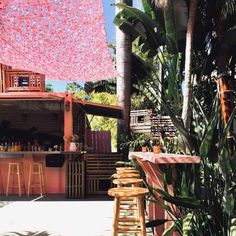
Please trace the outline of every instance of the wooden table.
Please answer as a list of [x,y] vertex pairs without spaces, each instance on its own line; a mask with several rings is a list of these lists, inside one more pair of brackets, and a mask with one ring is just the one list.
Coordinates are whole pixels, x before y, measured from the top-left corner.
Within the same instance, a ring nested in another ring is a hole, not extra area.
[[[164,185],[162,175],[163,177],[163,173],[159,167],[162,165],[166,165],[172,168],[173,174],[175,176],[175,166],[178,164],[200,164],[200,157],[196,156],[183,155],[177,154],[162,153],[144,152],[129,152],[129,156],[136,159],[144,171],[146,175],[148,183],[153,186],[157,188],[163,189]],[[164,219],[170,219],[170,218],[163,208],[154,203],[150,203],[147,208],[149,220]],[[154,236],[161,236],[167,226],[171,224],[170,221],[164,225],[156,227],[154,231]],[[169,194],[173,194],[173,188],[172,184],[168,185],[168,190]],[[175,208],[175,206],[168,204],[170,207]],[[178,235],[176,232],[172,235]]]

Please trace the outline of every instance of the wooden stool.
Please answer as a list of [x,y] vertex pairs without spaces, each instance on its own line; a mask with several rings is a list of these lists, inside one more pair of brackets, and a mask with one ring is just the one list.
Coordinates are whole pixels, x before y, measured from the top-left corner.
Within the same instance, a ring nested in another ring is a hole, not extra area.
[[[18,188],[18,193],[20,197],[22,193],[23,184],[24,184],[23,179],[23,172],[22,163],[8,163],[8,172],[7,181],[6,192],[6,196],[8,196],[10,187],[11,188],[14,189],[14,188]],[[17,184],[14,184],[14,176],[18,177],[17,178]]]
[[[43,172],[43,164],[38,162],[35,162],[30,164],[29,174],[28,185],[27,195],[29,196],[30,194],[30,190],[33,188],[38,187],[40,190],[40,195],[42,196],[45,192],[45,186]],[[33,183],[34,178],[35,176],[38,177],[38,183]]]
[[[138,216],[137,214],[137,210],[138,210],[136,206],[136,198],[126,198],[121,200],[120,209],[121,211],[125,211],[129,212],[130,215],[134,215]],[[141,187],[143,180],[141,179],[134,178],[131,178],[127,179],[115,179],[113,180],[113,184],[117,185],[117,187]]]
[[121,171],[126,170],[130,171],[128,170],[136,170],[136,168],[134,167],[118,167],[117,166],[116,171]]
[[125,170],[117,170],[116,173],[119,174],[138,174],[140,173],[136,170],[127,170],[123,169]]
[[125,179],[130,178],[140,178],[140,174],[138,173],[121,173],[119,174],[113,174],[112,177],[118,179],[122,179],[127,178]]
[[[109,195],[114,197],[115,199],[114,213],[113,226],[113,236],[117,236],[120,233],[136,233],[140,232],[142,236],[146,236],[145,216],[144,211],[144,196],[148,193],[148,189],[137,187],[120,187],[118,188],[112,188],[107,191]],[[135,202],[137,207],[138,213],[138,214],[130,216],[122,215],[120,213],[121,201],[127,199],[128,198],[135,198]]]
[[1,195],[4,194],[4,189],[2,179],[1,170],[0,173],[0,193]]
[[140,187],[140,186],[143,182],[143,180],[142,179],[132,178],[126,178],[128,179],[124,178],[124,179],[122,178],[120,179],[115,179],[113,180],[113,184],[117,185],[117,187],[130,187],[128,186],[135,187]]

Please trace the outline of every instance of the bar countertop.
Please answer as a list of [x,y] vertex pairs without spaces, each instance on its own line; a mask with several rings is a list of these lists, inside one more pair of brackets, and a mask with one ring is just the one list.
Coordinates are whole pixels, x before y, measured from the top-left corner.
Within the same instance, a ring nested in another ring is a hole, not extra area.
[[198,156],[183,155],[179,154],[162,153],[144,152],[131,152],[130,151],[129,156],[133,157],[137,157],[150,162],[158,164],[173,164],[196,163],[200,163],[200,157]]
[[30,154],[31,155],[51,155],[55,154],[70,155],[77,155],[87,153],[82,151],[75,152],[69,151],[19,151],[17,152],[0,152],[0,158],[12,158],[23,157]]

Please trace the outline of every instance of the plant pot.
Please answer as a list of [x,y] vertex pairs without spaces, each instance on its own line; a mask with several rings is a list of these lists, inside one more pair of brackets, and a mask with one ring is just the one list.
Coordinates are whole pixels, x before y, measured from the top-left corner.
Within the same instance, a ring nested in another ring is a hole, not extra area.
[[147,147],[145,146],[144,145],[141,149],[142,152],[147,152]]
[[155,145],[154,147],[153,145],[153,152],[156,153],[160,153],[161,151],[160,146]]
[[69,151],[76,152],[77,150],[77,143],[73,142],[70,142],[69,149]]

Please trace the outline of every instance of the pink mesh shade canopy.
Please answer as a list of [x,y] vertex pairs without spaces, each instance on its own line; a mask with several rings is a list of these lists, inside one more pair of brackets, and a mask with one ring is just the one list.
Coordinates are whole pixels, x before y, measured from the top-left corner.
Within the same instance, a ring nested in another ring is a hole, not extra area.
[[106,79],[116,76],[116,71],[107,44],[104,24],[102,0],[0,0],[0,63],[9,65],[16,69],[29,70],[45,74],[47,79],[73,81],[92,81]]

